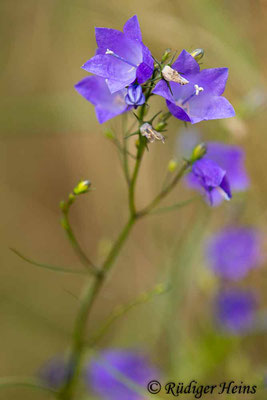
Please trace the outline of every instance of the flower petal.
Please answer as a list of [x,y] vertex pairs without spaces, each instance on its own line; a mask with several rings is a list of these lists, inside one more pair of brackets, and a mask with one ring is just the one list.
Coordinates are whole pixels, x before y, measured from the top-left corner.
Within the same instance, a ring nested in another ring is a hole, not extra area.
[[187,122],[191,122],[191,120],[187,113],[180,107],[175,105],[175,104],[167,100],[166,103],[169,110],[175,117],[179,119]]
[[165,99],[171,101],[169,102],[174,102],[174,99],[167,84],[165,80],[160,80],[156,85],[152,92],[153,93],[157,95],[159,95],[165,98]]
[[211,69],[205,69],[201,70],[197,77],[197,84],[202,87],[204,88],[204,90],[214,95],[219,96],[223,94],[228,77],[228,68],[213,68]]
[[136,15],[135,15],[129,19],[125,24],[123,30],[123,31],[129,38],[137,40],[142,41],[142,36],[140,27],[138,19]]
[[185,74],[190,74],[194,73],[194,74],[198,73],[200,69],[199,65],[195,59],[185,50],[183,50],[180,54],[177,59],[173,64],[172,67],[180,73]]

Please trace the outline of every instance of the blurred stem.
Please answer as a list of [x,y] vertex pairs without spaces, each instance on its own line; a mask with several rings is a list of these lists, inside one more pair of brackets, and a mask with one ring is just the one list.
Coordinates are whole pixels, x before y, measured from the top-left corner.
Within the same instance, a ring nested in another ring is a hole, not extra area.
[[87,256],[82,249],[71,227],[69,220],[69,212],[70,208],[74,201],[75,197],[71,195],[70,194],[68,202],[63,205],[62,210],[62,215],[61,224],[66,233],[69,240],[72,246],[75,251],[81,262],[93,275],[97,275],[99,274],[99,270]]
[[100,328],[93,334],[88,343],[89,347],[93,347],[105,334],[112,324],[119,318],[125,315],[129,311],[139,305],[146,303],[152,299],[156,296],[160,295],[167,292],[169,288],[168,286],[163,284],[157,285],[151,290],[140,295],[132,301],[124,305],[117,306],[109,316]]
[[53,394],[54,394],[58,393],[54,390],[46,386],[41,382],[31,377],[7,377],[5,378],[0,378],[0,389],[10,387],[23,387],[40,390],[52,393]]

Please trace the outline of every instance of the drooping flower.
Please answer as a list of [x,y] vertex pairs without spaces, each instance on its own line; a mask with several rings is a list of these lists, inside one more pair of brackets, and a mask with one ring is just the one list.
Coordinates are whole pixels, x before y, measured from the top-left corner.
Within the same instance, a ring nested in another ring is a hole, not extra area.
[[127,95],[125,96],[125,100],[126,104],[131,105],[129,106],[134,106],[134,108],[138,108],[137,107],[144,104],[145,102],[145,97],[142,91],[142,87],[140,85],[132,84],[134,85],[130,85],[127,90]]
[[[244,162],[244,153],[242,149],[237,146],[233,146],[217,142],[207,142],[206,144],[207,152],[204,158],[207,158],[218,164],[222,169],[226,171],[228,181],[232,192],[238,192],[243,191],[247,189],[249,185],[249,180],[245,169]],[[192,173],[188,173],[186,180],[189,186],[197,189],[201,190],[201,186]],[[212,204],[216,205],[220,204],[223,200],[225,196],[222,196],[220,191],[213,191],[211,194],[212,200]]]
[[[201,70],[197,61],[184,49],[172,66],[172,69],[176,70],[183,78],[189,81],[189,84],[181,85],[179,83],[171,82],[167,83],[165,80],[161,80],[156,86],[152,92],[163,97],[167,100],[167,105],[171,113],[177,118],[194,124],[203,120],[219,119],[231,117],[235,115],[234,109],[227,99],[222,97],[225,87],[228,75],[228,68],[205,69]],[[171,89],[169,89],[169,84]]]
[[219,276],[231,280],[238,280],[245,277],[251,269],[256,268],[261,263],[261,254],[260,235],[255,229],[247,227],[236,227],[232,226],[225,229],[216,234],[208,241],[206,249],[207,261],[208,259],[211,269]]
[[235,334],[239,334],[248,332],[252,327],[256,317],[257,303],[257,299],[254,293],[250,290],[239,289],[235,288],[236,289],[226,289],[218,294],[215,303],[215,308],[216,318],[220,325],[223,330],[230,333]]
[[86,62],[82,68],[89,72],[105,78],[111,93],[117,92],[136,81],[141,84],[148,80],[152,75],[154,67],[154,63],[149,50],[143,43],[141,32],[137,16],[132,16],[125,24],[122,32],[117,30],[105,28],[96,28],[95,31],[96,40],[98,47],[96,55]]
[[195,162],[194,162],[191,173],[193,176],[195,182],[197,183],[204,193],[210,205],[213,205],[213,191],[219,191],[224,198],[228,200],[232,197],[230,188],[228,180],[226,175],[226,171],[224,170],[213,161],[205,157],[203,158]]
[[127,400],[139,400],[144,399],[144,396],[140,393],[145,391],[147,384],[151,379],[155,379],[158,375],[157,371],[152,367],[144,356],[134,351],[124,350],[108,350],[101,353],[100,357],[93,359],[86,369],[85,374],[86,383],[92,388],[95,393],[105,400],[116,400],[120,399]]
[[66,360],[62,357],[54,357],[45,363],[40,369],[38,374],[39,378],[44,384],[53,389],[58,389],[62,387],[66,381],[68,377],[70,372],[70,368],[67,368]]
[[111,95],[104,78],[96,76],[91,76],[85,78],[75,85],[75,89],[87,100],[91,102],[95,107],[96,115],[99,123],[103,123],[112,118],[127,111],[131,108],[125,101],[125,97],[127,93],[127,89],[123,89]]
[[140,127],[140,131],[141,135],[146,137],[149,142],[152,143],[156,140],[161,141],[164,145],[165,141],[165,137],[159,132],[152,127],[152,125],[146,122]]

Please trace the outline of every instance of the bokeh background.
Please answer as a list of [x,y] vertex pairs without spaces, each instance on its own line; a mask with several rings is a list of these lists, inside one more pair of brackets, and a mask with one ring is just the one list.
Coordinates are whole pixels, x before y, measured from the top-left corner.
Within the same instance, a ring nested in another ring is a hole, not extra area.
[[[233,378],[253,383],[262,380],[267,368],[266,334],[262,332],[243,337],[226,336],[219,333],[213,323],[212,300],[219,283],[207,268],[203,253],[205,238],[231,221],[255,225],[265,236],[267,211],[266,136],[267,23],[267,2],[263,0],[188,0],[184,2],[176,0],[131,1],[113,0],[0,0],[1,94],[0,98],[1,244],[0,311],[0,376],[22,376],[34,374],[46,360],[65,351],[69,342],[83,280],[82,276],[58,274],[33,267],[12,254],[8,247],[14,247],[35,260],[79,269],[79,263],[60,226],[59,202],[67,196],[80,178],[89,178],[96,189],[90,195],[82,196],[72,210],[71,221],[81,243],[93,260],[102,260],[127,217],[127,193],[115,148],[103,135],[104,128],[110,126],[119,133],[121,129],[120,117],[103,127],[98,124],[92,106],[76,93],[72,86],[87,74],[79,68],[95,51],[94,26],[103,26],[121,29],[125,21],[134,14],[138,15],[145,42],[157,58],[167,48],[192,50],[199,47],[205,48],[204,67],[229,67],[230,72],[226,95],[237,110],[237,117],[228,121],[201,122],[197,127],[205,140],[221,140],[242,146],[246,152],[246,165],[251,182],[249,191],[213,210],[200,201],[170,214],[150,217],[137,224],[119,258],[116,266],[97,303],[90,323],[94,329],[116,305],[124,303],[166,279],[170,270],[174,271],[174,288],[171,292],[133,310],[113,326],[98,347],[131,347],[143,349],[168,379],[176,378],[183,382],[192,378],[210,383]],[[151,146],[141,171],[137,196],[139,206],[146,204],[161,186],[170,158],[180,156],[176,137],[183,126],[178,120],[170,123],[167,145],[157,144]],[[266,306],[266,270],[263,265],[242,282],[258,291],[262,313]],[[0,390],[0,399],[50,399],[49,395],[22,388]],[[190,197],[191,192],[181,184],[167,200],[166,204]],[[266,393],[261,389],[252,399],[266,399]],[[154,100],[155,107],[163,107],[163,100]]]

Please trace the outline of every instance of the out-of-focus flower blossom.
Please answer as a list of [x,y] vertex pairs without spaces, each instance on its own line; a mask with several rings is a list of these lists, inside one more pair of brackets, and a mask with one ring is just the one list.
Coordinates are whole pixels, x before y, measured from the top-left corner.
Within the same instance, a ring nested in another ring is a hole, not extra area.
[[129,106],[134,106],[134,108],[138,108],[137,107],[144,104],[145,102],[145,97],[142,91],[142,87],[139,85],[134,84],[134,85],[129,86],[127,90],[127,95],[125,96],[125,100],[126,104],[131,105]]
[[38,375],[40,380],[49,387],[53,388],[54,389],[58,389],[63,386],[66,381],[68,377],[69,372],[70,372],[66,365],[66,360],[65,362],[64,358],[58,357],[56,357],[51,359],[44,364],[39,371]]
[[104,78],[96,76],[91,76],[85,78],[77,84],[75,86],[76,90],[87,100],[91,102],[95,107],[96,115],[99,123],[103,123],[112,118],[129,110],[130,106],[125,102],[125,97],[127,93],[126,89],[121,90],[115,93],[111,94],[107,85]]
[[120,399],[127,400],[140,400],[146,398],[140,392],[145,392],[147,384],[151,379],[155,379],[158,375],[158,372],[152,367],[144,356],[134,351],[124,350],[109,350],[101,353],[100,357],[93,359],[87,367],[85,373],[86,382],[93,390],[97,395],[106,400],[116,400]]
[[[243,191],[247,189],[249,184],[249,180],[245,169],[244,162],[244,153],[242,149],[237,146],[232,146],[217,142],[206,142],[207,152],[204,158],[211,160],[220,166],[224,170],[226,171],[228,181],[232,192],[236,192]],[[223,200],[225,196],[222,196],[220,191],[213,191],[211,194],[212,200],[212,204],[216,205],[220,204]],[[187,183],[192,187],[201,189],[201,185],[199,183],[195,178],[194,174],[189,173],[186,179]]]
[[228,180],[226,175],[226,171],[220,167],[213,161],[205,157],[195,162],[193,165],[191,173],[195,182],[201,187],[210,205],[213,205],[213,191],[219,191],[224,198],[228,200],[232,197],[230,188]]
[[257,304],[257,300],[254,292],[248,290],[234,289],[228,289],[219,293],[216,299],[216,305],[215,310],[216,314],[216,318],[220,325],[222,329],[230,333],[237,334],[245,333],[249,331],[252,327],[256,317]]
[[137,16],[134,16],[125,23],[123,32],[117,30],[105,28],[96,28],[95,31],[96,40],[98,47],[96,55],[86,62],[82,68],[89,72],[105,78],[111,93],[116,92],[135,82],[136,79],[139,84],[141,84],[148,80],[152,75],[154,67],[154,61],[148,48],[143,44],[141,32]]
[[194,124],[203,120],[219,119],[231,117],[235,115],[234,109],[227,99],[222,97],[228,76],[228,68],[205,69],[200,71],[199,63],[184,49],[171,67],[190,82],[183,86],[174,82],[167,83],[165,80],[161,80],[154,89],[153,93],[157,94],[165,98],[170,112],[177,118]]
[[209,241],[206,248],[206,254],[211,268],[218,276],[232,280],[238,280],[246,276],[250,270],[257,267],[260,263],[262,258],[261,255],[260,234],[255,229],[247,227],[229,227],[214,235]]
[[149,142],[152,143],[156,140],[158,140],[162,142],[163,143],[165,143],[165,137],[159,132],[154,129],[153,129],[152,125],[148,123],[144,123],[140,128],[141,135],[146,137]]

